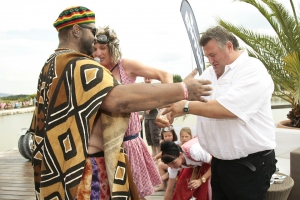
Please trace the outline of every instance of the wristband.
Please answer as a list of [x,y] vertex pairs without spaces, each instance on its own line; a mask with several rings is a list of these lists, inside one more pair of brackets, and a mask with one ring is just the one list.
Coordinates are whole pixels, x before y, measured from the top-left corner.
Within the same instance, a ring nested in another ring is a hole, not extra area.
[[186,84],[183,82],[180,83],[182,84],[184,91],[184,99],[186,100],[188,97],[188,92]]

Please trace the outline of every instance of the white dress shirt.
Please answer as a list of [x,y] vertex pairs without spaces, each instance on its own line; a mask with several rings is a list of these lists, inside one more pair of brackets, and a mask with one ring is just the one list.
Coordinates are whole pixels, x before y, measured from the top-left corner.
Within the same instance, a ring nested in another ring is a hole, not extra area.
[[225,70],[223,75],[218,80],[212,66],[205,70],[199,79],[207,79],[212,81],[213,92],[211,96],[206,97],[208,100],[215,99],[223,106],[239,118],[215,119],[198,116],[196,129],[199,141],[202,147],[214,157],[225,160],[230,160],[245,157],[250,154],[265,150],[274,149],[276,145],[275,140],[275,128],[271,108],[271,99],[274,88],[274,84],[264,65],[256,58],[249,57],[245,50],[232,64],[225,66]]

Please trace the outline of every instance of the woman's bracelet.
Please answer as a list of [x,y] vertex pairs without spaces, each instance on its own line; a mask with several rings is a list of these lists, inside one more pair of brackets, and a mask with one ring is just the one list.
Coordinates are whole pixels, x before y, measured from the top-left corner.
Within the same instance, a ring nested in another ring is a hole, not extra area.
[[186,84],[183,82],[180,83],[182,84],[184,91],[184,99],[186,100],[188,97],[188,92]]

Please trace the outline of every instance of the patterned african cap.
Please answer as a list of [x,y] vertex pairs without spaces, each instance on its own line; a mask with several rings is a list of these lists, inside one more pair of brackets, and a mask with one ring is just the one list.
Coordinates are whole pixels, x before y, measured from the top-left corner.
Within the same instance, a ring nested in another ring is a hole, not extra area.
[[75,6],[67,8],[65,10],[61,12],[58,18],[54,23],[53,25],[57,30],[58,31],[64,28],[69,27],[75,24],[82,24],[95,23],[95,13],[88,9],[88,8],[81,6]]

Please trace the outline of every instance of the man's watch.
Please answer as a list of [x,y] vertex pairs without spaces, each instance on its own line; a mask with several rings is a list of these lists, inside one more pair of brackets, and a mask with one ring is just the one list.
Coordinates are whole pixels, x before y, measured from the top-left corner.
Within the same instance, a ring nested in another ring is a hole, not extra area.
[[204,177],[201,178],[202,183],[205,183],[206,182],[206,178]]
[[186,103],[183,109],[183,111],[186,115],[187,114],[189,113],[189,109],[188,104],[189,106],[189,101],[186,101]]

